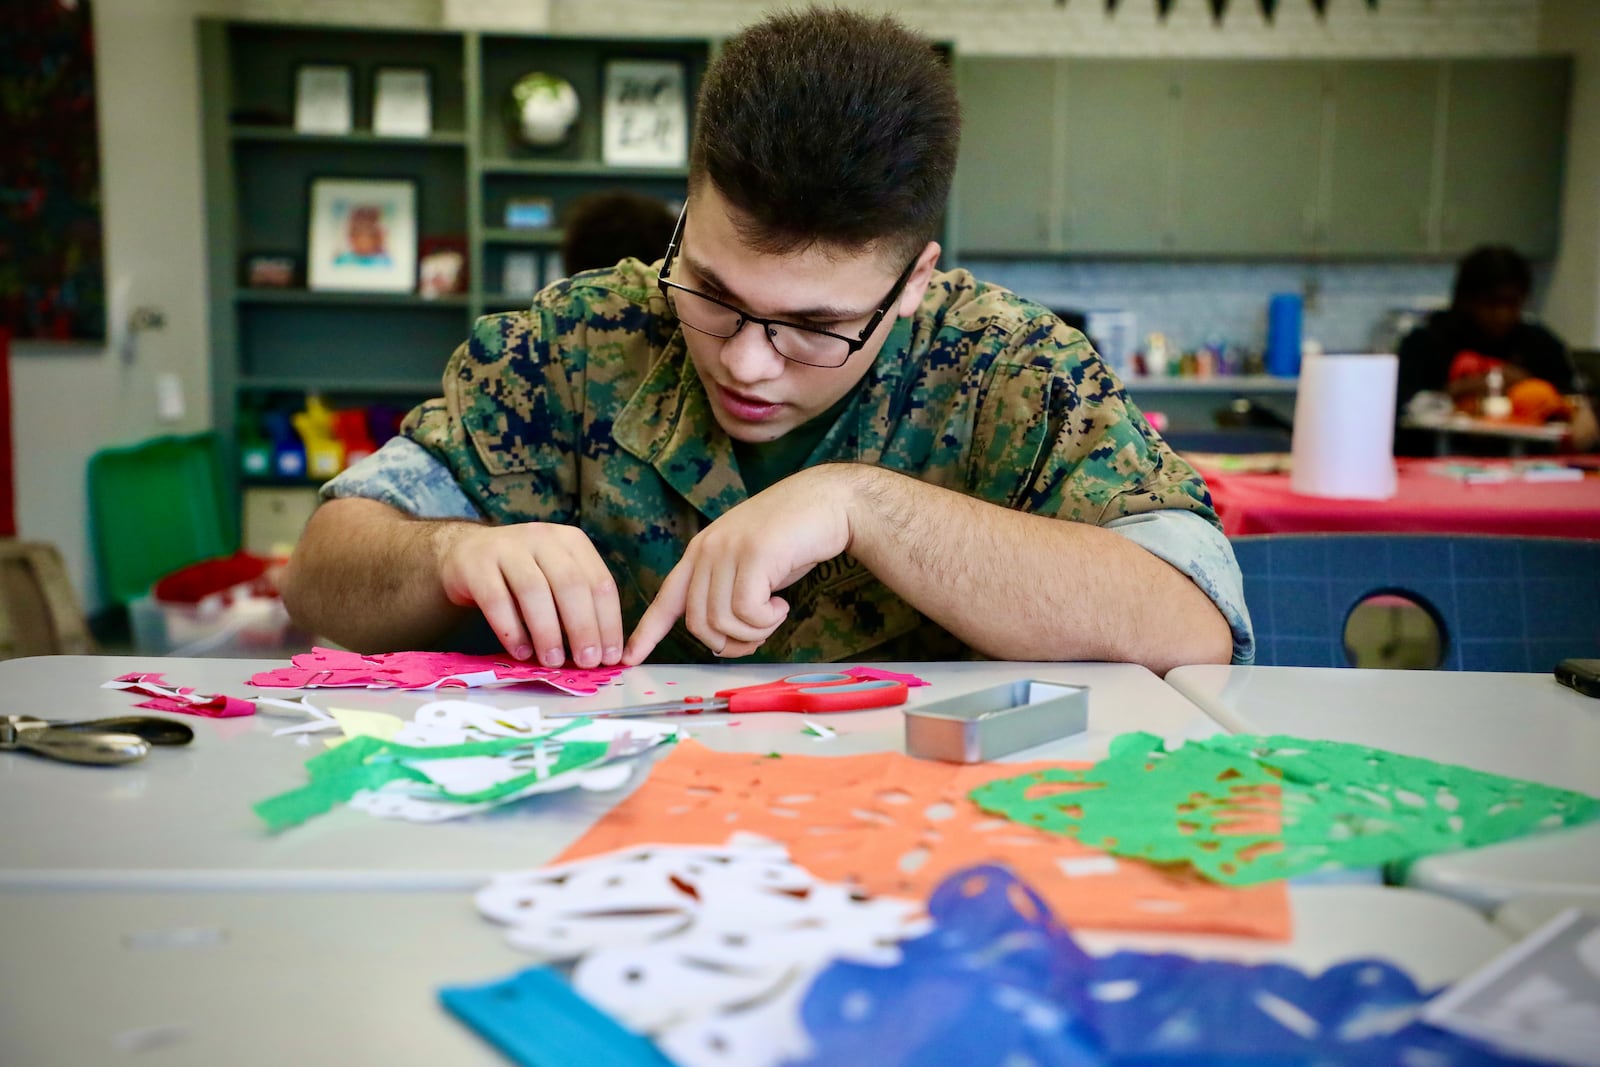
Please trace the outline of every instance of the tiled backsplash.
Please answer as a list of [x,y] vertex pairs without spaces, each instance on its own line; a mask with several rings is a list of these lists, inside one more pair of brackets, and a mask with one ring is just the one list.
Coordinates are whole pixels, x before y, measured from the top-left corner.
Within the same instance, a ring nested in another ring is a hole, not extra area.
[[[1165,332],[1169,342],[1183,350],[1214,342],[1231,342],[1259,351],[1265,344],[1267,303],[1275,292],[1309,292],[1304,315],[1304,337],[1317,340],[1330,352],[1371,351],[1375,331],[1393,308],[1428,308],[1447,302],[1454,275],[1452,263],[1345,263],[1122,260],[990,260],[971,258],[959,262],[981,279],[999,284],[1055,309],[1128,310],[1136,314],[1139,343],[1153,331]],[[1536,269],[1536,294],[1531,306],[1538,307],[1547,272]]]

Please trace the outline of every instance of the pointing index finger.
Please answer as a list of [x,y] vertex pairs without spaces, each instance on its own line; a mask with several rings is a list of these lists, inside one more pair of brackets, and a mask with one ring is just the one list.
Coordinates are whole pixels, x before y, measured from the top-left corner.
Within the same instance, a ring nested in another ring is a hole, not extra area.
[[668,575],[656,597],[646,610],[629,638],[623,653],[622,662],[629,666],[637,665],[644,660],[670,631],[673,625],[684,613],[691,571],[680,562]]

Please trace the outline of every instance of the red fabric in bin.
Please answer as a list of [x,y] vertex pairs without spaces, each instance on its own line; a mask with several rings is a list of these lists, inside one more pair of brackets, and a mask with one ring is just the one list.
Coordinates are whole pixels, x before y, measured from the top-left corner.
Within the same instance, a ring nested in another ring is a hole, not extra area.
[[201,561],[181,569],[159,580],[154,586],[153,595],[156,600],[169,603],[196,604],[207,596],[262,579],[270,565],[267,559],[242,551],[230,556]]

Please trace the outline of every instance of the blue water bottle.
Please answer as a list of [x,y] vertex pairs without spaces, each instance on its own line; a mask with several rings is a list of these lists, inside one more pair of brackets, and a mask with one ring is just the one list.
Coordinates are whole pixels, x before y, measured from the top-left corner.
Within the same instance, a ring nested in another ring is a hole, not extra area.
[[1278,293],[1271,297],[1268,310],[1267,344],[1264,363],[1268,374],[1283,377],[1296,377],[1300,370],[1302,329],[1302,297],[1296,293]]

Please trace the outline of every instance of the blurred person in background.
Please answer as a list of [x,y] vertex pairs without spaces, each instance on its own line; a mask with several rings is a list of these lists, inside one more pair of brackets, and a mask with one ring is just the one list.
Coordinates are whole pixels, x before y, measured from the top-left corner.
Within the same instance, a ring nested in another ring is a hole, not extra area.
[[[1562,341],[1551,331],[1522,317],[1533,284],[1529,262],[1509,246],[1484,246],[1471,251],[1458,265],[1451,306],[1432,315],[1401,342],[1396,417],[1422,392],[1444,393],[1459,410],[1536,424],[1556,420],[1568,422],[1570,447],[1582,452],[1593,448],[1600,436],[1595,414],[1584,393],[1586,389]],[[1396,451],[1401,454],[1432,454],[1428,436],[1400,430],[1396,436]]]

